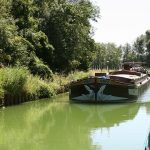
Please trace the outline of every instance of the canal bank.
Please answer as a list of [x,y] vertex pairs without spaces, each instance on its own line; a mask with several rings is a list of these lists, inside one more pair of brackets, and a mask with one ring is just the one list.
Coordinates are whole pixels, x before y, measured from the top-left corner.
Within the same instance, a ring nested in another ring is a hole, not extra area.
[[[53,74],[53,75],[51,79],[42,79],[37,76],[33,76],[26,68],[19,68],[15,67],[17,68],[1,68],[0,71],[0,106],[7,106],[19,104],[26,102],[44,98],[51,98],[56,95],[68,91],[70,82],[73,80],[77,80],[94,74],[96,72],[94,71],[82,72],[76,71],[66,76],[67,75]],[[97,70],[98,73],[101,70]],[[102,70],[105,71],[107,70]]]
[[82,72],[76,71],[68,75],[58,74],[53,74],[51,78],[45,78],[43,79],[38,76],[34,76],[30,73],[28,69],[26,68],[20,67],[22,68],[17,67],[11,68],[5,67],[7,68],[1,68],[0,71],[0,106],[7,106],[19,104],[24,102],[31,101],[44,98],[50,98],[58,94],[68,91],[69,85],[69,84],[72,80],[76,80],[87,76],[91,74],[91,72]]

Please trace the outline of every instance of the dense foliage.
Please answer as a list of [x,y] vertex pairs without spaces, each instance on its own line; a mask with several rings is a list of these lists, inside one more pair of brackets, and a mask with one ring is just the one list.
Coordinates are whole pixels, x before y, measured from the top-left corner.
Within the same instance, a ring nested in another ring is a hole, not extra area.
[[108,43],[106,44],[102,43],[97,43],[96,45],[96,49],[95,54],[93,58],[94,60],[92,64],[92,67],[95,69],[100,69],[107,68],[107,67],[111,69],[118,69],[120,67],[122,55],[122,51],[120,47],[118,47],[113,43]]
[[89,72],[85,73],[81,72],[76,73],[75,70],[87,70],[91,67],[98,69],[108,68],[111,69],[118,69],[122,61],[145,61],[150,65],[150,31],[146,31],[144,35],[139,36],[136,40],[133,45],[128,44],[118,47],[113,43],[96,43],[92,38],[93,30],[90,21],[95,21],[99,16],[99,12],[96,6],[93,6],[90,0],[0,0],[0,76],[0,105],[6,104],[18,100],[24,101],[33,99],[50,97],[67,89],[70,81],[74,79],[78,79],[89,75]]
[[136,39],[133,45],[128,44],[128,43],[123,46],[119,47],[122,49],[124,55],[123,56],[123,61],[135,61],[146,62],[146,63],[150,68],[150,30],[148,30],[144,33],[146,34],[143,34],[136,38]]
[[92,28],[91,29],[90,19],[95,21],[99,14],[98,9],[88,0],[78,0],[74,1],[62,0],[12,0],[3,1],[5,0],[0,0],[0,21],[0,60],[1,66],[26,66],[30,69],[33,74],[37,74],[43,77],[47,76],[51,76],[52,71],[63,72],[69,72],[76,69],[87,70],[90,64],[90,60],[93,58],[91,54],[94,49],[95,45],[94,41],[91,36]]
[[90,0],[11,0],[3,1],[5,0],[0,0],[0,44],[0,66],[25,66],[29,69],[32,74],[38,75],[42,78],[47,78],[52,77],[52,72],[68,73],[77,69],[80,70],[87,70],[91,65],[98,66],[101,68],[106,68],[107,65],[111,68],[118,68],[121,61],[146,61],[150,66],[150,31],[146,31],[145,34],[138,37],[137,38],[133,45],[128,44],[128,43],[123,46],[118,47],[112,43],[102,44],[104,43],[95,43],[92,37],[92,27],[90,23],[91,20],[95,21],[99,16],[99,12],[96,6],[93,6]]
[[96,69],[101,69],[109,67],[111,69],[116,69],[120,67],[122,62],[145,62],[148,67],[150,67],[150,30],[147,30],[144,34],[137,37],[133,44],[126,43],[125,45],[117,47],[114,43],[96,43],[95,50],[93,57],[93,60],[92,67]]
[[41,98],[48,98],[56,94],[61,93],[67,90],[68,90],[68,86],[71,81],[86,77],[93,73],[89,72],[77,72],[71,73],[67,76],[55,74],[53,80],[44,80],[42,79],[38,76],[34,76],[30,73],[28,69],[24,67],[14,67],[12,68],[10,67],[0,68],[0,106],[6,103],[6,101],[10,103],[8,104],[13,104],[12,100],[13,101],[15,101],[18,99],[19,102],[16,103],[18,103],[21,101],[25,102],[23,101],[35,100]]

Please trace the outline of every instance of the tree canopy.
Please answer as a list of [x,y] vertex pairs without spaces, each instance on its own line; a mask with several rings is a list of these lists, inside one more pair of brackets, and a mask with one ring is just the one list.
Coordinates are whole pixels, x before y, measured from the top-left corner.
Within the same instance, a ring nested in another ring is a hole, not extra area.
[[133,45],[128,44],[128,43],[121,47],[121,48],[124,53],[124,55],[123,60],[126,61],[135,61],[146,62],[147,65],[150,66],[150,30],[148,30],[144,33],[146,34],[143,34],[136,38],[136,39],[133,44]]
[[1,10],[0,19],[1,19],[0,26],[0,51],[1,63],[6,66],[9,65],[13,66],[18,65],[23,65],[28,67],[34,73],[42,71],[37,68],[39,62],[45,66],[45,69],[49,68],[50,70],[60,72],[68,72],[76,69],[85,70],[89,68],[91,57],[92,59],[91,53],[94,51],[95,43],[91,36],[92,27],[89,20],[96,20],[97,17],[99,17],[99,12],[97,8],[88,0],[72,0],[74,1],[64,0],[10,0],[6,1],[0,0],[0,12]]
[[109,67],[109,68],[114,69],[119,68],[121,63],[122,51],[120,47],[118,47],[113,43],[105,43],[107,44],[101,43],[97,43],[96,45],[96,49],[93,63],[93,67],[95,68],[99,68],[101,69]]
[[95,43],[92,37],[93,30],[90,22],[91,20],[96,21],[100,13],[98,8],[92,4],[91,0],[11,0],[3,1],[5,0],[0,0],[0,44],[0,66],[26,66],[31,72],[31,73],[40,75],[42,78],[46,76],[49,77],[51,76],[52,72],[61,72],[67,73],[76,69],[81,70],[86,70],[90,67],[92,63],[98,65],[102,68],[106,67],[106,65],[112,68],[117,68],[122,60],[125,61],[146,61],[150,66],[150,31],[148,30],[145,34],[138,37],[135,41],[133,45],[128,44],[128,43],[123,46],[118,47],[113,43]]

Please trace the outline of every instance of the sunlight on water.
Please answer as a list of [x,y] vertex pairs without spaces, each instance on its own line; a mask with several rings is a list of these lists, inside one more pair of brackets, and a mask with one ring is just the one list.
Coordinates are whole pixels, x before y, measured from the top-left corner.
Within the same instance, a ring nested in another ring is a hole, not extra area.
[[145,103],[146,102],[150,102],[150,84],[143,92],[139,98],[138,97],[138,102]]
[[149,116],[147,116],[146,112],[145,107],[143,107],[138,110],[137,114],[128,120],[123,121],[119,123],[116,125],[109,127],[111,128],[106,128],[104,127],[91,130],[91,136],[92,144],[96,146],[98,148],[96,149],[108,150],[114,148],[112,149],[123,150],[142,150],[143,146],[144,146],[145,138],[146,136],[150,125]]

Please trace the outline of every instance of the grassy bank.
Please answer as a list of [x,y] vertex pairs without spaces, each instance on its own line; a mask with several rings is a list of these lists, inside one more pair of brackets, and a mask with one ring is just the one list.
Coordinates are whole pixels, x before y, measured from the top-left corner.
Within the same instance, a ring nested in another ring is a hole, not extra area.
[[[95,72],[101,72],[101,70],[92,70],[87,72],[77,71],[73,72],[68,75],[60,74],[53,74],[51,79],[42,79],[38,76],[34,76],[30,73],[28,69],[24,67],[16,67],[10,68],[12,67],[8,67],[4,68],[0,68],[0,106],[6,105],[4,106],[18,104],[24,102],[39,99],[45,98],[49,98],[58,94],[61,93],[68,91],[70,82],[73,80],[81,79],[90,75],[94,75]],[[107,72],[107,70],[102,70],[102,72]],[[113,70],[108,70],[111,71]]]
[[37,76],[33,76],[28,70],[29,69],[25,68],[21,67],[21,68],[16,67],[14,68],[1,68],[0,71],[0,105],[11,105],[21,103],[25,101],[35,100],[37,99],[44,98],[48,98],[60,93],[64,92],[68,90],[69,84],[72,80],[76,80],[90,75],[94,72],[88,71],[90,72],[80,72],[76,71],[66,76],[62,74],[53,74],[53,75],[52,79],[46,79],[44,80]]

